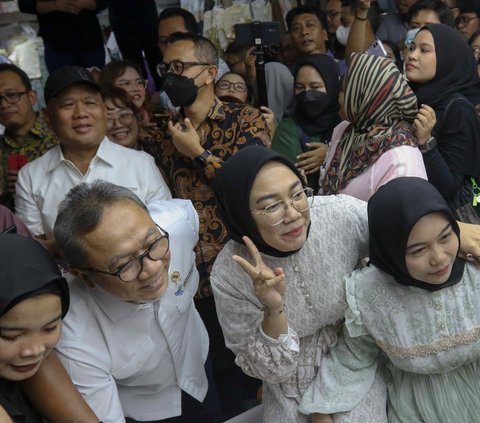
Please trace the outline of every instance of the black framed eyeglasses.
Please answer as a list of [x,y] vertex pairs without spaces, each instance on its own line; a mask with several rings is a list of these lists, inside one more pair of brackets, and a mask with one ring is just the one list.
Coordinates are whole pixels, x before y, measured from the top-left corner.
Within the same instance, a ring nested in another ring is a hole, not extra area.
[[175,60],[169,63],[161,63],[157,65],[157,72],[160,76],[164,76],[168,73],[172,73],[177,75],[181,75],[184,71],[190,67],[195,66],[210,66],[210,63],[202,62],[184,62],[179,60]]
[[457,26],[461,25],[466,26],[470,23],[470,21],[477,19],[479,19],[478,16],[470,16],[463,15],[459,16],[455,19],[455,21]]
[[117,277],[124,282],[129,282],[138,279],[143,270],[143,261],[146,257],[153,261],[158,261],[163,259],[169,251],[169,234],[157,225],[157,227],[162,234],[162,235],[150,244],[143,254],[129,260],[112,272],[104,271],[93,268],[79,268],[79,270],[88,272],[104,274]]
[[231,82],[226,80],[222,80],[218,82],[217,87],[220,89],[225,90],[229,90],[233,85],[234,90],[238,92],[244,92],[248,89],[247,88],[245,84],[241,82]]
[[24,92],[6,92],[5,94],[1,95],[0,96],[0,103],[4,100],[9,104],[14,104],[18,103],[23,95],[27,93],[27,91],[22,91]]

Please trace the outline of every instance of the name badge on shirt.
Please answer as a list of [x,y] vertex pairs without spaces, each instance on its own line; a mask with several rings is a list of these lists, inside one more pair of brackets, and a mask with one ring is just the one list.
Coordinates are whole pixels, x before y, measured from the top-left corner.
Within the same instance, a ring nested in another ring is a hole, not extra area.
[[184,290],[183,288],[183,284],[180,273],[181,272],[175,271],[171,273],[171,281],[177,285],[177,289],[175,293],[175,296],[179,296],[183,294]]

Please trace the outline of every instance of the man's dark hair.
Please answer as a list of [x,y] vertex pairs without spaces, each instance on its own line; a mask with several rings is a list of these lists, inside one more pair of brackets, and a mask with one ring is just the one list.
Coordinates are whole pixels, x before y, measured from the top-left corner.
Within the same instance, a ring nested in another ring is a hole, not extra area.
[[21,69],[15,65],[13,64],[7,63],[4,63],[0,64],[0,73],[7,71],[10,71],[18,75],[23,85],[26,90],[31,91],[32,87],[31,82],[27,74]]
[[419,0],[412,5],[408,12],[407,18],[408,16],[407,22],[408,20],[409,24],[416,14],[423,10],[428,10],[434,12],[438,17],[440,22],[453,27],[455,23],[453,15],[451,11],[445,3],[441,0]]
[[476,0],[457,0],[457,6],[459,9],[461,14],[466,13],[474,13],[478,16],[480,16],[480,6],[478,1]]
[[291,31],[291,27],[293,19],[297,16],[304,14],[311,14],[316,16],[322,25],[322,29],[328,28],[328,23],[326,15],[317,7],[313,6],[304,5],[300,5],[292,9],[287,13],[286,18],[285,17],[288,30]]
[[194,42],[194,53],[197,59],[213,65],[218,66],[219,59],[218,52],[216,48],[212,42],[208,39],[200,35],[189,33],[174,32],[176,33],[171,34],[169,38],[169,43],[173,43],[177,41],[187,40]]
[[195,18],[193,14],[186,10],[179,7],[172,7],[164,9],[159,15],[158,20],[158,25],[160,25],[161,21],[166,20],[166,19],[179,16],[183,19],[187,32],[193,34],[198,34],[198,26]]

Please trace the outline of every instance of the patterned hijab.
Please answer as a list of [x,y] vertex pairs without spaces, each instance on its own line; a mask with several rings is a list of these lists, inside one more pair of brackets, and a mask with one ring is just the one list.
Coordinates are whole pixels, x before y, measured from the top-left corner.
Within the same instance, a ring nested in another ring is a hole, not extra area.
[[449,220],[456,235],[459,239],[460,230],[451,210],[442,195],[428,182],[423,179],[415,177],[403,177],[392,180],[383,186],[369,199],[368,206],[369,241],[370,262],[378,268],[393,277],[397,283],[406,286],[413,286],[430,291],[435,291],[455,284],[460,281],[463,274],[465,262],[457,256],[448,280],[442,284],[434,285],[415,279],[409,274],[406,264],[406,249],[411,230],[420,219],[428,214],[440,212]]
[[351,123],[342,136],[339,142],[324,182],[323,192],[327,194],[334,194],[338,193],[347,186],[348,182],[359,175],[376,162],[381,155],[387,151],[398,146],[405,145],[416,146],[417,142],[414,132],[413,122],[417,113],[417,100],[402,74],[390,59],[366,54],[356,54],[352,56],[347,78],[347,85],[345,93],[345,108],[348,119]]

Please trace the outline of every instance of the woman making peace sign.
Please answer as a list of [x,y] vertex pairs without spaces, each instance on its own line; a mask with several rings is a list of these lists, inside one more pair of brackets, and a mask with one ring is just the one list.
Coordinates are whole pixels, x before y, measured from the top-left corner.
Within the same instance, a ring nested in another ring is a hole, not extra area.
[[[302,395],[321,367],[322,358],[337,341],[337,333],[341,327],[346,305],[343,277],[354,269],[360,259],[367,255],[368,235],[365,203],[345,195],[313,197],[311,190],[303,185],[300,174],[293,164],[281,155],[264,148],[251,147],[241,150],[224,164],[217,174],[215,184],[217,199],[230,235],[233,239],[224,248],[218,256],[213,268],[211,279],[219,319],[228,347],[236,354],[236,363],[248,374],[263,380],[264,422],[306,423],[311,421],[309,416],[298,413],[297,408]],[[353,411],[332,416],[335,422],[349,423],[365,421],[371,423],[386,422],[386,396],[384,387],[378,378],[364,399]]]

